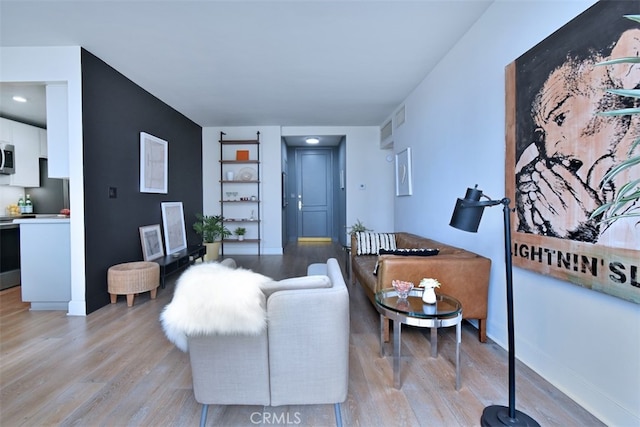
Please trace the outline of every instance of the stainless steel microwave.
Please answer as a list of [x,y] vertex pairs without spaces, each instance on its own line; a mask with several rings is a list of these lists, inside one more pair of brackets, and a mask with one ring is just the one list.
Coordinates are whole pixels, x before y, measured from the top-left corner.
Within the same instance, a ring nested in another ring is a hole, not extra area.
[[0,174],[4,174],[6,175],[15,173],[15,150],[14,145],[4,143],[0,143]]

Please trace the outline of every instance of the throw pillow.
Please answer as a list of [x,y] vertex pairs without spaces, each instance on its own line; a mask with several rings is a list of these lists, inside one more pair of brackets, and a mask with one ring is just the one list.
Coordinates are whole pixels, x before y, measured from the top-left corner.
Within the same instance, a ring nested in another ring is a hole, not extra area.
[[395,233],[379,233],[359,232],[356,233],[357,245],[357,255],[377,255],[380,249],[385,249],[392,250],[396,249]]
[[433,256],[439,254],[439,249],[435,248],[426,248],[412,249],[400,248],[392,250],[388,250],[383,248],[379,250],[378,254],[383,255],[387,254],[389,255],[412,256]]
[[[433,256],[439,254],[439,249],[424,248],[420,249],[409,249],[399,248],[394,250],[380,249],[378,255],[389,255],[412,256]],[[377,261],[373,273],[374,275],[378,275],[377,274],[379,264]]]

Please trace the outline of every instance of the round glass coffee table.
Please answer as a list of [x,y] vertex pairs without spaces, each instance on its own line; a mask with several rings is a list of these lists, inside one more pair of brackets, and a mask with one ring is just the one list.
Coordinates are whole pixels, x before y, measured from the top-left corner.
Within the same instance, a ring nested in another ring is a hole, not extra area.
[[403,324],[420,327],[431,327],[431,357],[437,357],[437,328],[456,326],[456,354],[455,358],[456,372],[456,390],[460,389],[460,367],[459,362],[460,354],[462,307],[459,301],[452,297],[442,294],[437,294],[437,302],[433,304],[427,304],[422,301],[423,288],[413,288],[406,299],[400,299],[396,291],[392,287],[377,292],[375,296],[377,310],[380,314],[380,345],[381,357],[384,357],[384,327],[385,317],[393,320],[393,360],[394,388],[401,389],[400,370],[401,342],[401,325]]

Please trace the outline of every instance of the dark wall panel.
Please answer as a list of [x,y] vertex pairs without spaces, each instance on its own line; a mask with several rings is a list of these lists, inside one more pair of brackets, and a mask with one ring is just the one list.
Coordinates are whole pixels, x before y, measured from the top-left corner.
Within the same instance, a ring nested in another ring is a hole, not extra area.
[[[143,260],[138,227],[161,223],[161,201],[183,201],[188,245],[198,244],[199,240],[192,228],[196,212],[202,212],[202,128],[140,87],[88,51],[82,50],[82,59],[85,221],[86,291],[87,314],[109,303],[107,288],[107,269],[118,263]],[[168,194],[140,193],[139,188],[140,132],[145,132],[168,141],[169,163]],[[109,187],[117,188],[117,198],[109,198]]]

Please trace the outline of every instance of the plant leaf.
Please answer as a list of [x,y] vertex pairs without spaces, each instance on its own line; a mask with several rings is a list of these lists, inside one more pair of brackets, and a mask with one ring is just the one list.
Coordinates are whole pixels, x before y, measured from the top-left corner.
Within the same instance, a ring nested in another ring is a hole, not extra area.
[[[640,197],[640,177],[622,186],[618,192],[617,200],[624,197],[636,199]],[[629,194],[630,191],[634,191],[634,193]],[[633,188],[636,187],[638,188]]]
[[625,63],[640,63],[640,57],[635,56],[633,57],[624,57],[616,58],[599,62],[594,65],[598,66],[609,65]]
[[[619,219],[624,218],[636,217],[640,217],[640,211],[639,213],[621,214],[614,217],[612,217],[606,218],[601,220],[600,223],[609,223],[614,222]],[[640,224],[639,220],[636,224]]]
[[640,89],[608,89],[607,92],[618,95],[626,97],[640,98]]
[[640,108],[629,108],[625,109],[613,110],[600,112],[596,113],[599,115],[608,116],[610,116],[631,115],[640,114]]
[[622,15],[626,18],[640,23],[640,15],[634,15],[636,14],[631,15],[632,14],[628,15]]
[[[640,207],[633,207],[633,205],[637,200],[637,198],[618,203],[611,202],[602,205],[592,212],[589,219],[593,219],[604,213],[600,221],[601,222],[613,222],[617,217],[630,216],[640,216]],[[616,213],[624,208],[627,211],[622,213]]]
[[[612,208],[612,212],[614,212],[618,211],[623,208],[627,205],[633,205],[638,200],[638,196],[633,196],[631,197],[623,197],[618,200],[614,200],[611,204],[610,208]],[[626,209],[630,209],[633,207],[631,206],[630,206]]]
[[609,181],[617,175],[628,168],[632,167],[632,166],[640,164],[640,156],[635,156],[637,157],[632,157],[624,161],[617,165],[605,174],[601,181],[602,185],[603,184]]
[[640,137],[633,142],[629,150],[628,151],[628,156],[631,157],[633,152],[637,146],[638,147],[640,144]]

